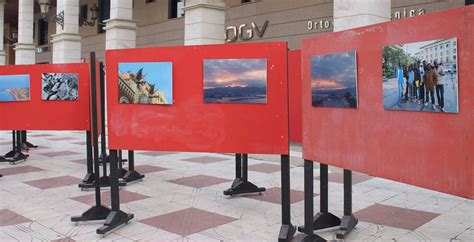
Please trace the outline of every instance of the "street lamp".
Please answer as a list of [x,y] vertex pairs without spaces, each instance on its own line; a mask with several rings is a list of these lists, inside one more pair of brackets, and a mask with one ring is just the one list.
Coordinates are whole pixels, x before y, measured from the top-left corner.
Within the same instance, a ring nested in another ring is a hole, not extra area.
[[98,10],[99,10],[98,6],[94,3],[90,9],[91,17],[91,21],[88,20],[88,19],[81,17],[79,19],[79,25],[81,26],[85,25],[86,26],[94,26],[98,17]]
[[38,0],[40,7],[42,19],[47,22],[50,20],[60,25],[63,30],[64,28],[64,11],[62,11],[58,14],[54,16],[50,17],[48,17],[48,15],[50,7],[50,0]]
[[[64,11],[62,11],[57,15],[48,18],[48,14],[50,9],[50,0],[38,0],[39,6],[40,4],[41,15],[44,21],[48,22],[50,20],[60,25],[63,30],[64,28]],[[79,25],[81,26],[85,25],[86,26],[94,26],[98,17],[98,12],[99,8],[98,8],[97,4],[94,3],[90,9],[91,15],[91,20],[81,17],[79,19]]]

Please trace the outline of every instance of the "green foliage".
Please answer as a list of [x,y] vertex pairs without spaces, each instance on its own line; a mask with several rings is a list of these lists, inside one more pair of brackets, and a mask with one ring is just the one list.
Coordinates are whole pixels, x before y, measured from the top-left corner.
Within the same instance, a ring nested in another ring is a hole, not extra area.
[[410,65],[416,62],[415,58],[411,56],[404,52],[402,48],[400,46],[394,45],[395,46],[390,46],[384,47],[382,52],[383,58],[383,76],[388,78],[392,78],[395,77],[395,71],[396,67],[400,64],[403,65]]

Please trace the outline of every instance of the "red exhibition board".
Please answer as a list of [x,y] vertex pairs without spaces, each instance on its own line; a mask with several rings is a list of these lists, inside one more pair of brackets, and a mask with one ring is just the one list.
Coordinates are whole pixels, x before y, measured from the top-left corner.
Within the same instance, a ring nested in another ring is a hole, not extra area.
[[289,132],[290,142],[295,142],[302,143],[302,109],[301,90],[302,86],[301,71],[301,50],[293,50],[288,52],[288,62],[289,100],[289,121],[290,127]]
[[[468,198],[474,198],[473,180],[474,148],[474,80],[471,69],[474,65],[474,7],[463,7],[437,13],[399,20],[315,37],[303,40],[302,49],[303,95],[303,158],[368,174]],[[382,86],[382,48],[386,46],[421,41],[451,38],[457,37],[458,51],[459,114],[385,110]],[[357,52],[358,97],[359,105],[358,109],[318,107],[312,107],[311,84],[311,57],[354,50]]]
[[[272,43],[263,43],[168,47],[135,49],[112,50],[106,51],[108,122],[108,132],[109,148],[114,149],[171,151],[200,152],[254,153],[269,154],[288,154],[288,112],[287,47],[286,43],[276,42]],[[203,64],[204,59],[267,59],[267,104],[204,103]],[[118,63],[127,62],[172,62],[172,71],[173,105],[134,104],[119,104],[118,91]]]
[[[90,77],[89,64],[85,63],[79,64],[49,64],[27,65],[14,65],[0,66],[0,75],[29,75],[30,83],[30,101],[5,102],[0,102],[0,130],[90,130],[90,121],[89,117],[90,103]],[[74,101],[60,101],[42,100],[42,73],[78,73],[78,99]]]

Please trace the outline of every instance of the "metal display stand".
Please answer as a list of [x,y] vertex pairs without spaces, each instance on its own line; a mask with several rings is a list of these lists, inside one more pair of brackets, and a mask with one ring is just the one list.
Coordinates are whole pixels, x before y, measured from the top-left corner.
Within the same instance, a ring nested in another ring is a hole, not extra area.
[[111,185],[110,187],[111,191],[110,196],[111,194],[111,210],[106,219],[103,226],[97,229],[96,232],[98,234],[104,235],[108,232],[120,226],[129,222],[134,216],[133,214],[129,214],[124,212],[120,210],[119,188],[118,165],[118,159],[117,150],[110,150],[110,154],[109,158],[110,162],[110,181]]
[[304,215],[305,221],[304,226],[299,226],[298,231],[304,233],[304,235],[299,237],[297,241],[326,241],[321,237],[317,235],[312,231],[340,226],[336,236],[339,239],[344,239],[351,232],[358,222],[358,220],[352,215],[352,172],[349,170],[344,170],[344,216],[340,219],[328,211],[328,165],[324,164],[320,164],[320,212],[313,217],[313,212],[314,208],[313,197],[313,161],[309,160],[305,160],[304,181]]
[[12,150],[7,153],[2,157],[0,157],[0,162],[8,162],[13,165],[14,164],[18,161],[25,161],[29,156],[29,155],[22,153],[22,140],[21,131],[12,131]]
[[[88,159],[87,164],[88,168],[88,172],[82,183],[78,185],[82,189],[89,189],[95,187],[95,181],[98,180],[101,187],[110,187],[110,178],[107,174],[107,164],[109,159],[106,150],[105,112],[105,77],[104,66],[101,61],[99,65],[100,71],[100,99],[101,111],[100,109],[101,121],[101,132],[100,136],[101,142],[100,148],[101,152],[97,162],[102,164],[102,175],[96,180],[94,175],[92,175],[93,165],[92,159],[89,158],[89,152],[88,155]],[[122,181],[118,184],[125,187],[126,183]],[[88,149],[92,149],[90,145],[90,141],[87,141]],[[95,169],[93,170],[99,171],[99,169]]]
[[[128,153],[128,168],[129,168],[123,176],[122,175],[123,179],[127,182],[130,182],[143,179],[146,176],[139,173],[135,170],[134,163],[134,152],[133,150],[129,150]],[[120,164],[123,162],[119,161],[119,165]]]
[[[97,107],[96,86],[96,74],[95,57],[95,53],[91,51],[90,55],[91,73],[91,99],[92,123],[91,128],[92,138],[93,154],[92,156],[94,172],[93,170],[94,180],[97,181],[100,179],[99,174],[99,167],[98,158],[99,154],[98,141]],[[94,182],[95,194],[95,198],[96,204],[81,215],[79,216],[71,217],[71,221],[74,222],[98,220],[102,220],[106,219],[109,214],[111,210],[101,204],[101,194],[100,185],[98,182]]]
[[293,236],[296,231],[296,227],[291,224],[291,209],[290,172],[290,164],[289,155],[281,155],[281,191],[282,221],[282,225],[279,232],[278,241],[281,242],[285,241],[286,242],[292,241]]
[[21,132],[22,141],[22,145],[23,149],[29,150],[27,149],[33,148],[35,149],[39,147],[37,145],[33,145],[33,144],[27,141],[27,132],[28,131],[24,130],[19,132]]
[[224,195],[229,195],[231,196],[241,194],[258,193],[260,194],[266,190],[264,187],[259,187],[252,183],[248,181],[248,154],[235,154],[236,161],[236,177],[233,182],[230,188],[224,191]]

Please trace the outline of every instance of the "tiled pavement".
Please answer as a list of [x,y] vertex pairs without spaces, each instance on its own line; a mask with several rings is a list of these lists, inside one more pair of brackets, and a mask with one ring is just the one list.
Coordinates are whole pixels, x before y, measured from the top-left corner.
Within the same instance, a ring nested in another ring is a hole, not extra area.
[[[137,151],[136,156],[137,170],[146,174],[145,180],[121,188],[121,206],[124,211],[134,213],[135,217],[129,224],[116,230],[103,239],[95,234],[95,229],[100,226],[100,222],[81,223],[76,226],[70,222],[70,216],[82,214],[94,201],[93,191],[80,191],[76,185],[85,175],[85,157],[84,134],[80,132],[30,132],[30,141],[40,146],[37,150],[31,150],[28,160],[12,166],[7,163],[0,163],[0,174],[5,175],[0,180],[0,241],[52,240],[59,241],[109,240],[188,241],[276,241],[280,225],[280,177],[278,164],[249,158],[249,179],[258,185],[266,187],[267,191],[261,196],[236,197],[228,198],[221,193],[231,185],[234,175],[234,157],[221,154],[153,152]],[[353,209],[360,222],[347,240],[393,240],[408,241],[433,240],[474,241],[474,201],[362,174],[354,173],[353,200]],[[296,225],[303,224],[303,167],[291,167],[292,199],[292,222]],[[335,168],[329,176],[330,210],[340,217],[343,211],[342,174]],[[0,153],[6,153],[11,148],[9,131],[0,131]],[[319,206],[319,179],[315,177],[315,211]],[[319,233],[327,239],[334,239],[334,229]],[[109,203],[109,193],[106,189],[101,195],[105,204]],[[302,155],[296,151],[293,156]],[[316,168],[315,176],[320,172]]]

